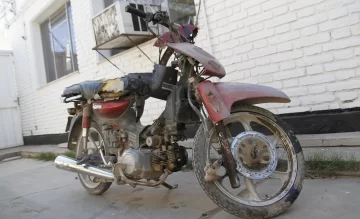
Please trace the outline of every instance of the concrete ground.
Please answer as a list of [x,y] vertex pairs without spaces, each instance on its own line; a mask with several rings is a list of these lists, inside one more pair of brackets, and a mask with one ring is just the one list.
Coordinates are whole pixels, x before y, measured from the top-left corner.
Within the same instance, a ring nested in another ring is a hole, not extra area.
[[[202,190],[192,172],[180,172],[171,176],[168,181],[179,184],[179,188],[171,191],[164,188],[152,188],[138,187],[134,189],[130,187],[113,185],[103,196],[92,196],[85,192],[76,178],[75,174],[56,169],[52,163],[25,159],[21,159],[0,164],[0,219],[17,218],[59,219],[66,218],[92,219],[109,218],[133,219],[144,218],[154,218],[158,219],[167,218],[192,219],[205,218],[220,219],[218,218],[230,219],[237,218],[220,210],[206,195]],[[331,179],[305,180],[304,188],[295,204],[284,214],[277,218],[318,219],[352,219],[359,218],[360,212],[360,179],[355,178],[351,179]]]

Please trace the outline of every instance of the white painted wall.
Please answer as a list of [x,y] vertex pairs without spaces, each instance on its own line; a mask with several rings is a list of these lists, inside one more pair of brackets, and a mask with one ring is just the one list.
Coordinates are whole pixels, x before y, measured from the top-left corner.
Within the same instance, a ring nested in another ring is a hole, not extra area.
[[[204,0],[205,4],[201,12],[199,23],[201,29],[197,44],[215,55],[224,65],[229,74],[221,81],[232,81],[267,85],[283,90],[294,100],[288,104],[264,104],[265,107],[276,113],[288,113],[343,108],[360,107],[360,0],[209,0]],[[83,80],[123,76],[115,68],[105,61],[100,62],[96,53],[90,49],[95,45],[91,22],[93,11],[91,0],[76,0],[72,2],[79,67],[79,72],[44,85],[44,70],[41,43],[38,32],[38,25],[52,10],[65,1],[45,0],[23,0],[26,4],[21,9],[15,21],[11,26],[17,81],[21,106],[21,117],[24,136],[59,133],[63,133],[66,121],[66,108],[72,106],[60,103],[60,93],[64,87]],[[143,72],[152,70],[152,63],[143,56],[135,47],[110,59],[126,72]],[[146,110],[142,121],[147,124],[158,117],[165,105],[164,102],[151,99],[147,101]],[[140,46],[149,54],[152,60],[157,60],[157,51],[150,41]],[[207,10],[205,18],[203,9]]]

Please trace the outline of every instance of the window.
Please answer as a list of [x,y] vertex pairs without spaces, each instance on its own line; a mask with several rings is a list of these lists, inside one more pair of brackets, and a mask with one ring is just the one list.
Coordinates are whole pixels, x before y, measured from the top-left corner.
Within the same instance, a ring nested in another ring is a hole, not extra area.
[[78,70],[77,56],[73,26],[71,7],[70,3],[66,3],[61,9],[54,14],[47,20],[41,24],[41,30],[43,49],[47,82],[50,82]]

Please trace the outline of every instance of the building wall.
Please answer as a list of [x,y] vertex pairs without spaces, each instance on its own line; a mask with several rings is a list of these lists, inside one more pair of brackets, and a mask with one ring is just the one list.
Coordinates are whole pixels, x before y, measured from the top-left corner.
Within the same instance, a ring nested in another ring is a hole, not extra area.
[[[205,0],[199,18],[200,33],[197,41],[197,45],[214,54],[224,65],[228,74],[222,81],[232,81],[268,85],[282,90],[294,100],[288,104],[264,104],[263,106],[278,114],[344,108],[360,107],[360,0],[354,0],[228,0]],[[79,71],[48,84],[44,83],[44,70],[40,36],[38,26],[49,14],[65,1],[45,0],[26,0],[24,5],[18,6],[19,12],[11,27],[18,91],[20,100],[21,116],[24,136],[64,133],[66,122],[66,108],[71,106],[60,102],[60,94],[63,88],[79,81],[104,78],[119,77],[124,74],[105,61],[100,61],[96,52],[91,50],[95,43],[91,22],[93,11],[91,0],[80,0],[72,1],[72,7],[79,67]],[[110,58],[124,72],[143,72],[152,70],[152,64],[136,47]],[[165,105],[163,101],[149,99],[146,104],[142,122],[147,124],[158,117]],[[149,41],[140,46],[150,57],[153,61],[157,60],[157,49],[152,47],[153,41]]]

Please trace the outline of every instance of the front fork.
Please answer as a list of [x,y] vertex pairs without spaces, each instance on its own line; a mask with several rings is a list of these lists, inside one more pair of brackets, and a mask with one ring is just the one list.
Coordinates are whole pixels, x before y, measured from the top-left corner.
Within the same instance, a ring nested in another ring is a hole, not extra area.
[[231,151],[230,145],[227,136],[227,129],[222,121],[219,122],[215,123],[215,128],[219,142],[221,146],[221,152],[225,168],[226,168],[229,178],[230,183],[233,189],[234,188],[239,188],[240,186],[240,181],[238,177],[237,169],[237,165],[235,160]]

